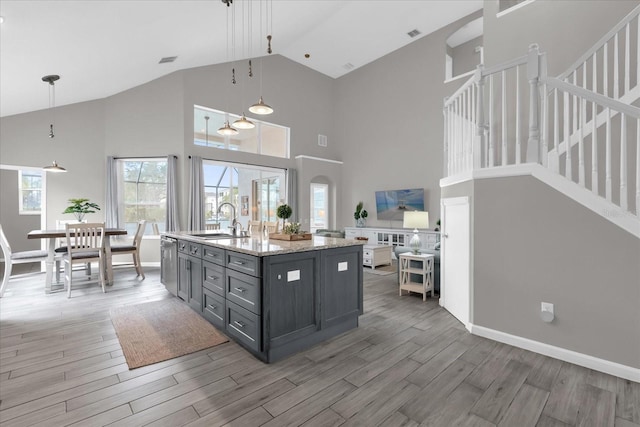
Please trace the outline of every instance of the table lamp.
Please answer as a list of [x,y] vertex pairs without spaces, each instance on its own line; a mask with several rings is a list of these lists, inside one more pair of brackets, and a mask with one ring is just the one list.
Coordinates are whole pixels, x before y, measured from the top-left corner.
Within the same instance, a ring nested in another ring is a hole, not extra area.
[[429,216],[428,212],[424,211],[405,211],[403,219],[403,228],[413,228],[413,235],[409,243],[410,248],[411,246],[413,254],[419,254],[421,245],[420,239],[418,235],[418,229],[420,228],[427,229],[429,226]]

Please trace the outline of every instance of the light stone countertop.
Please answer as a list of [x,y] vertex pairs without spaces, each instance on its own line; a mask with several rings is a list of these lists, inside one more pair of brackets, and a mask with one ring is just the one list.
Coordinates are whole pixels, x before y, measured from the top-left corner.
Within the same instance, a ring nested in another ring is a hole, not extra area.
[[354,246],[361,246],[367,242],[351,239],[325,237],[312,235],[312,240],[287,241],[256,237],[218,238],[212,239],[195,235],[220,233],[218,231],[187,231],[182,232],[165,232],[164,235],[179,239],[226,249],[231,251],[243,253],[255,256],[266,256],[334,248]]

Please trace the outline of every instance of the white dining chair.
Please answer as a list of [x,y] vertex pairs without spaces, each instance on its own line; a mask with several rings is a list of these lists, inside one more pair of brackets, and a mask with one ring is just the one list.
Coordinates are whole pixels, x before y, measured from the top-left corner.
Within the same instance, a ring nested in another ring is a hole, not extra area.
[[250,220],[249,219],[247,228],[249,236],[259,236],[262,234],[263,230],[263,225],[262,221],[256,221]]
[[266,230],[267,234],[272,233],[278,233],[279,229],[279,222],[277,221],[264,221],[263,223]]
[[111,245],[111,254],[114,255],[131,254],[133,257],[133,263],[138,276],[140,276],[145,280],[145,276],[141,266],[140,255],[140,250],[141,242],[146,226],[146,220],[140,220],[138,223],[135,235],[132,244],[124,245]]
[[[0,245],[3,253],[3,257],[5,265],[4,270],[4,274],[0,288],[0,297],[3,296],[11,275],[13,265],[46,261],[48,254],[46,250],[34,250],[13,252],[4,232],[0,224]],[[57,263],[57,270],[59,270],[59,260]]]
[[85,263],[98,262],[99,278],[103,293],[106,292],[105,287],[105,270],[104,237],[104,223],[78,223],[78,224],[66,224],[66,238],[67,252],[63,255],[63,259],[65,267],[65,285],[67,289],[67,297],[70,298],[72,285],[73,273],[72,266],[77,263],[87,264]]

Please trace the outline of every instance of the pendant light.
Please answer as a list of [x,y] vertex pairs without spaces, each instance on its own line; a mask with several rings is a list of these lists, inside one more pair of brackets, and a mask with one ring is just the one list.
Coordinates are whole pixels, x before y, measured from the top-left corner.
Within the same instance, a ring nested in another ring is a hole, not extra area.
[[217,133],[221,135],[228,136],[236,135],[240,132],[239,131],[230,126],[228,119],[226,122],[225,120],[224,126],[218,129]]
[[[270,114],[274,111],[272,107],[264,103],[262,94],[263,92],[263,66],[262,59],[260,59],[260,94],[259,101],[251,106],[247,109],[252,113],[260,115],[266,115]],[[267,53],[270,54],[272,53],[271,43],[272,35],[268,33],[267,37],[268,45]],[[260,4],[260,30],[262,34],[262,1]],[[267,13],[266,11],[267,19],[267,24],[269,21],[269,11],[267,6]],[[271,32],[272,30],[272,10],[271,12]],[[267,32],[269,32],[268,24],[267,26]],[[261,50],[262,48],[262,41],[261,43]],[[271,5],[272,8],[272,2]]]
[[[59,80],[61,76],[55,75],[49,75],[42,77],[42,81],[49,83],[49,110],[53,118],[55,104],[55,81]],[[43,167],[43,170],[47,172],[66,172],[66,169],[58,165],[56,161],[54,160],[51,165]],[[53,120],[52,120],[49,127],[49,137],[53,138],[55,137]]]
[[251,129],[255,128],[255,124],[247,119],[245,116],[244,111],[241,118],[233,122],[233,127],[234,127],[238,129]]

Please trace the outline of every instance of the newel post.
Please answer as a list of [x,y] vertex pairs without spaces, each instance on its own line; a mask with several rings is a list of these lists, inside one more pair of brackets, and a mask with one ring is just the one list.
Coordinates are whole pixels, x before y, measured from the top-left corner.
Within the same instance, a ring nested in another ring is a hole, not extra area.
[[540,163],[540,136],[539,113],[539,98],[538,87],[540,74],[539,59],[539,49],[537,44],[532,44],[529,49],[527,67],[527,77],[530,87],[529,131],[529,135],[527,145],[526,162]]
[[444,177],[448,177],[450,174],[450,159],[449,154],[450,146],[449,148],[451,138],[450,131],[451,131],[450,127],[448,109],[447,102],[449,99],[449,97],[444,97],[444,103],[445,107],[443,108],[444,124],[444,136],[443,159]]
[[477,91],[476,104],[476,129],[473,146],[473,170],[482,169],[482,158],[483,148],[485,145],[485,128],[484,105],[484,91],[485,79],[483,75],[484,66],[481,64],[477,66],[475,78],[476,76],[476,86]]

